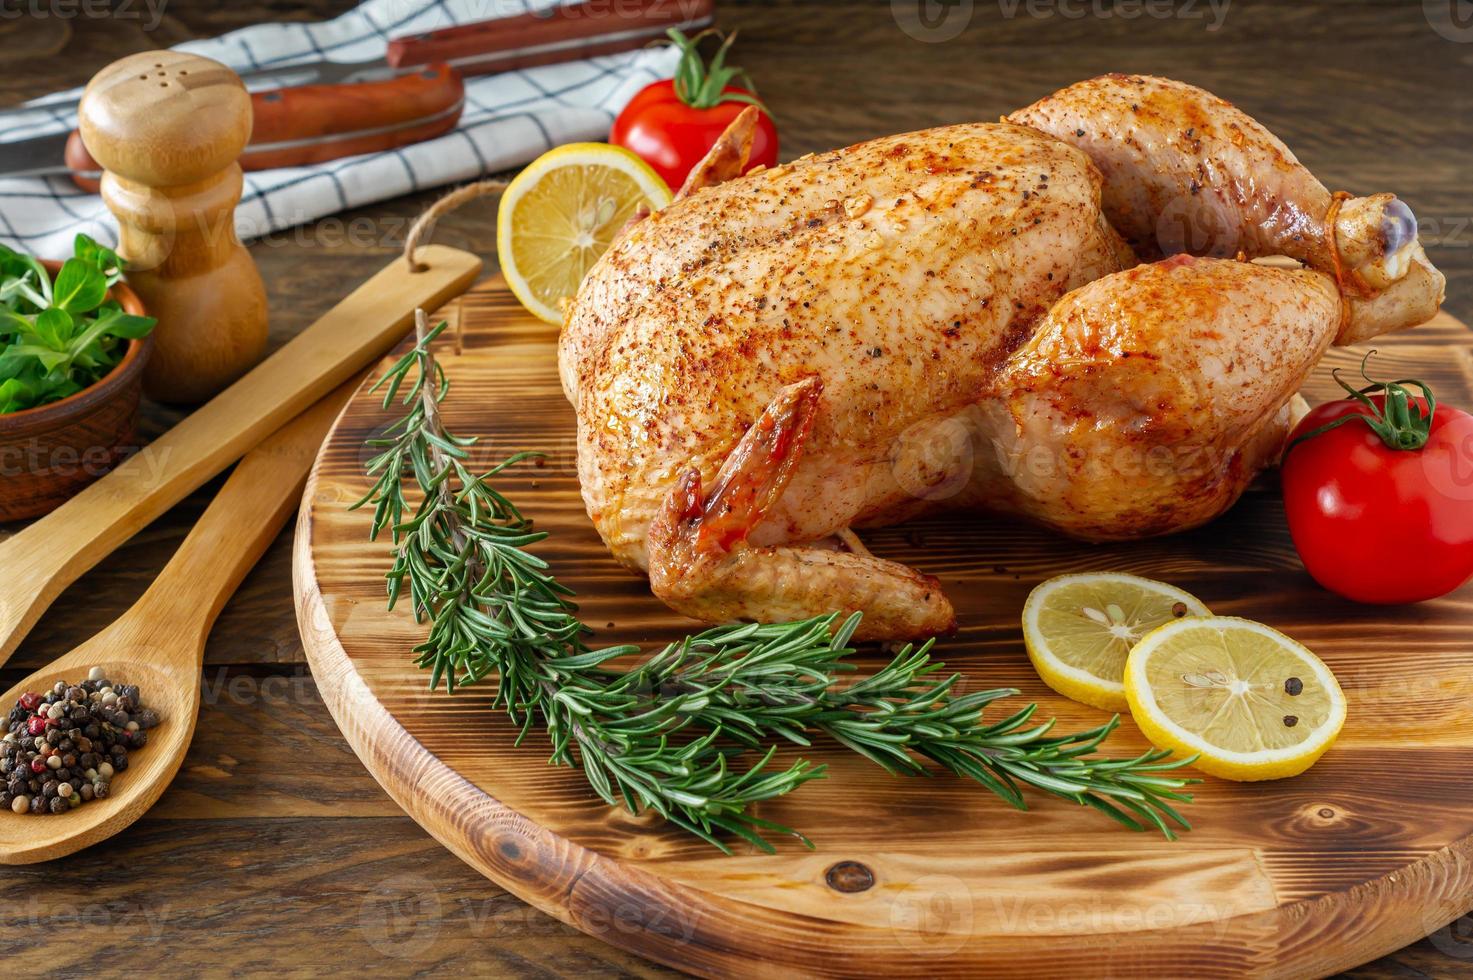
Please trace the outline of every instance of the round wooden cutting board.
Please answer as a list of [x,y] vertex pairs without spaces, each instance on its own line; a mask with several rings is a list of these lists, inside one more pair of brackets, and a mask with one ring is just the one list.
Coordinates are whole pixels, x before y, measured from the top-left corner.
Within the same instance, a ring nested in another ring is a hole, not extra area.
[[[807,832],[817,849],[786,839],[771,857],[745,847],[729,857],[678,831],[601,804],[578,771],[548,767],[546,740],[535,730],[521,748],[485,689],[430,694],[408,651],[423,635],[407,613],[384,611],[387,544],[368,542],[369,513],[346,508],[366,492],[364,441],[391,418],[360,390],[324,447],[304,502],[295,555],[298,617],[312,670],[334,718],[371,772],[410,815],[464,860],[523,899],[601,939],[698,974],[1216,975],[1322,975],[1366,961],[1438,929],[1473,904],[1473,589],[1405,609],[1351,605],[1315,587],[1298,562],[1270,479],[1209,528],[1163,540],[1108,546],[1080,544],[1010,521],[958,515],[863,534],[870,549],[938,575],[959,610],[961,632],[938,645],[941,659],[967,676],[967,689],[1015,686],[1069,730],[1101,724],[1104,713],[1056,697],[1037,679],[1025,655],[1018,618],[1027,592],[1043,578],[1066,571],[1117,569],[1165,579],[1197,593],[1216,613],[1257,618],[1305,642],[1334,668],[1350,700],[1350,717],[1336,747],[1305,776],[1261,785],[1205,780],[1184,812],[1195,828],[1176,842],[1124,830],[1094,811],[1034,792],[1029,812],[1017,812],[969,780],[897,778],[832,745],[812,751],[830,775],[762,808],[760,815]],[[464,338],[459,355],[447,338],[440,353],[452,385],[446,416],[455,433],[481,436],[475,460],[486,465],[520,449],[547,452],[545,465],[515,468],[497,484],[552,537],[535,548],[578,593],[595,644],[671,642],[693,629],[608,556],[585,515],[575,475],[574,417],[558,386],[555,329],[529,317],[496,280],[445,308]],[[1444,316],[1430,325],[1380,342],[1379,375],[1424,377],[1449,404],[1473,405],[1473,333]],[[1330,366],[1354,366],[1356,354],[1333,351],[1306,394],[1331,397]],[[1128,719],[1105,745],[1110,754],[1135,754],[1147,746]]]

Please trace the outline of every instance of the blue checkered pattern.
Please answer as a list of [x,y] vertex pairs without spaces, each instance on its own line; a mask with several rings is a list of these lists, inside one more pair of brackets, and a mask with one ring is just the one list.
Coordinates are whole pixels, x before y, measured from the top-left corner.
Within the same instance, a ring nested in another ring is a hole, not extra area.
[[[237,231],[247,240],[341,210],[523,164],[552,146],[572,141],[605,138],[614,116],[644,84],[672,74],[676,52],[660,48],[466,79],[466,108],[456,130],[436,139],[395,150],[346,158],[311,166],[247,173],[237,220]],[[332,21],[310,24],[265,24],[178,46],[244,71],[322,60],[354,62],[383,57],[387,40],[408,34],[512,15],[556,5],[544,0],[370,0]],[[44,258],[69,255],[74,236],[81,231],[104,243],[116,244],[116,227],[98,196],[79,191],[66,177],[0,179],[0,242]],[[74,129],[75,112],[42,109],[0,124],[0,142]]]

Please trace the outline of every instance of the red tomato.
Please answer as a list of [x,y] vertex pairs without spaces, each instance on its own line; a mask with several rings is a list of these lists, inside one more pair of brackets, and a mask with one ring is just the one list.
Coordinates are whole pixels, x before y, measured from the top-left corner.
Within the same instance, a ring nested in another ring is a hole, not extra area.
[[[637,94],[614,121],[609,141],[633,151],[654,168],[673,190],[678,190],[691,168],[702,159],[723,131],[748,104],[743,101],[722,101],[708,108],[696,108],[682,100],[672,79],[653,82]],[[748,167],[776,165],[778,156],[778,138],[774,123],[765,112],[760,112]],[[751,95],[748,91],[736,86],[725,86],[722,94]]]
[[[1387,604],[1417,602],[1449,593],[1473,576],[1473,415],[1439,403],[1429,426],[1425,424],[1425,399],[1409,398],[1419,411],[1411,416],[1410,427],[1425,433],[1426,441],[1420,448],[1393,448],[1367,423],[1356,419],[1292,445],[1282,467],[1282,485],[1290,532],[1307,571],[1325,588],[1358,602]],[[1376,420],[1366,406],[1351,398],[1316,407],[1295,429],[1290,442],[1351,413]],[[1370,398],[1384,416],[1387,400],[1385,393]],[[1393,409],[1392,429],[1406,432]]]

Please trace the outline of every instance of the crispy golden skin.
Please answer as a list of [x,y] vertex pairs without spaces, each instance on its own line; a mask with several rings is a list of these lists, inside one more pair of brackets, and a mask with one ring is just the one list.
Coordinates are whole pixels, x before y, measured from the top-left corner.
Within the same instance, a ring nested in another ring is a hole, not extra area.
[[[964,508],[1013,512],[1083,538],[1124,538],[1175,531],[1216,517],[1281,449],[1291,396],[1331,341],[1395,328],[1436,308],[1441,281],[1402,226],[1402,205],[1389,195],[1337,203],[1266,130],[1220,99],[1176,82],[1113,76],[1069,88],[1002,123],[953,126],[875,140],[742,177],[741,130],[729,133],[687,195],[628,229],[584,280],[561,335],[560,372],[579,419],[579,471],[588,512],[612,552],[629,567],[649,570],[656,595],[700,620],[787,619],[834,610],[864,610],[863,637],[922,636],[952,627],[952,608],[933,579],[865,552],[848,529],[898,521],[925,510]],[[1140,266],[1117,227],[1148,257],[1167,250],[1148,233],[1170,215],[1177,193],[1221,202],[1237,250],[1252,255],[1290,252],[1310,267],[1290,272],[1228,258],[1175,258]]]

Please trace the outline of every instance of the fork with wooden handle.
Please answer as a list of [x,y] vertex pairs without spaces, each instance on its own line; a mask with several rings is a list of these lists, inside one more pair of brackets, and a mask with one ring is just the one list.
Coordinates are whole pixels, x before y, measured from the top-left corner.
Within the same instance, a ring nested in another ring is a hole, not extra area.
[[127,772],[119,775],[112,794],[59,815],[0,813],[0,864],[30,863],[61,857],[113,835],[136,820],[157,800],[180,766],[192,738],[201,699],[200,674],[207,636],[221,609],[296,509],[305,480],[325,436],[359,380],[343,385],[245,456],[161,574],[133,607],[92,639],[24,679],[0,698],[0,705],[10,706],[27,690],[42,694],[59,681],[77,684],[97,665],[113,683],[138,685],[143,703],[158,713],[161,723],[150,731],[148,744],[130,755]]
[[478,275],[482,264],[476,256],[444,246],[426,246],[416,254],[426,270],[412,273],[405,262],[396,261],[375,275],[288,344],[159,439],[56,510],[0,544],[0,567],[6,574],[0,589],[0,663],[4,663],[51,602],[68,586],[120,544],[299,413],[387,351],[406,334],[416,306],[432,310],[466,289]]

